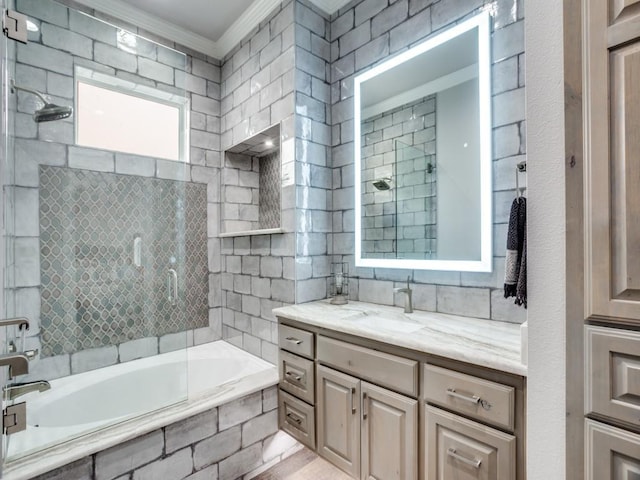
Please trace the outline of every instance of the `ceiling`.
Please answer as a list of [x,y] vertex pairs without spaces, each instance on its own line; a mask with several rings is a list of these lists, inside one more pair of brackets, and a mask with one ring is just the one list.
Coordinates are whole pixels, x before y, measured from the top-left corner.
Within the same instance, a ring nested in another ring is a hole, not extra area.
[[[107,2],[103,0],[78,0],[79,3],[133,24],[153,33],[213,57],[221,59],[277,7],[283,0],[183,0],[179,2],[172,0],[111,0]],[[329,14],[333,13],[350,1],[348,0],[310,0],[318,7]]]

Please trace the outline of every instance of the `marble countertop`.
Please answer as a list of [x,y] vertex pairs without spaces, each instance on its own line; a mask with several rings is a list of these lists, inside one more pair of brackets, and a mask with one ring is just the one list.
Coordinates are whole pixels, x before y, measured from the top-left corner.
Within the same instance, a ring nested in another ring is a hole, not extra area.
[[522,376],[527,376],[527,367],[521,363],[521,346],[520,325],[432,312],[419,311],[409,314],[404,314],[402,308],[352,301],[345,305],[339,306],[330,304],[328,300],[277,308],[273,310],[275,315],[307,324],[378,341],[389,344],[453,359]]

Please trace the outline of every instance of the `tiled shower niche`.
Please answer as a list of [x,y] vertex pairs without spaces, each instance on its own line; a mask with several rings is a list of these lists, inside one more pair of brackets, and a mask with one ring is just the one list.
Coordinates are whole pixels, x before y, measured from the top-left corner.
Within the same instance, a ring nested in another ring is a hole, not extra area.
[[[40,165],[40,213],[41,313],[41,353],[43,357],[72,353],[93,348],[115,345],[140,338],[155,337],[208,325],[207,198],[206,184],[198,184]],[[169,281],[177,276],[177,295],[171,295]]]
[[225,152],[222,179],[222,235],[262,233],[279,229],[281,225],[281,168],[280,145],[280,126],[276,125],[234,146]]
[[425,259],[436,258],[437,231],[436,118],[436,95],[431,95],[362,120],[361,130],[362,160],[362,253],[368,258],[392,258]]

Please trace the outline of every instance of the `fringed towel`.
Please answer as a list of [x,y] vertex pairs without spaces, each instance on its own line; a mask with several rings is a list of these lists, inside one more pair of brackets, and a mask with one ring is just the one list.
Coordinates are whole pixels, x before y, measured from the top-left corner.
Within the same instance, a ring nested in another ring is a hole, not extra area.
[[506,259],[505,264],[505,273],[504,298],[515,297],[515,304],[527,306],[527,270],[526,225],[526,198],[521,197],[514,199],[511,209],[508,229]]

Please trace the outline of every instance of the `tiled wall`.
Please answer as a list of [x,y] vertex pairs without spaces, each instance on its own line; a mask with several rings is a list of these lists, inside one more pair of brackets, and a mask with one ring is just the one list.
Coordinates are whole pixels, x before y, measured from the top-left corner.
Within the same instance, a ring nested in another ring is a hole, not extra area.
[[[360,278],[350,282],[352,298],[376,303],[401,305],[404,300],[401,294],[393,295],[392,288],[410,276],[414,284],[414,308],[520,323],[526,319],[526,311],[513,305],[513,300],[503,299],[504,263],[507,225],[510,207],[515,195],[515,165],[525,159],[524,16],[524,1],[472,0],[461,2],[442,0],[437,1],[399,0],[395,1],[363,0],[350,3],[331,17],[331,88],[334,191],[333,253],[336,257],[352,263],[351,272]],[[354,76],[459,21],[485,9],[492,13],[492,71],[494,215],[493,235],[494,241],[493,272],[484,273],[354,268],[353,197],[353,80]]]
[[331,257],[332,203],[331,135],[330,87],[329,83],[330,69],[330,25],[328,16],[307,1],[296,1],[294,14],[295,18],[296,66],[295,76],[296,142],[296,304],[326,298]]
[[[166,89],[184,88],[191,104],[190,138],[191,146],[189,164],[74,146],[74,119],[37,124],[30,117],[36,107],[33,96],[22,92],[10,96],[10,101],[18,103],[15,124],[15,177],[12,194],[15,202],[14,246],[9,255],[9,265],[16,272],[9,279],[7,294],[8,315],[26,315],[32,322],[32,328],[28,331],[27,348],[40,348],[41,318],[38,201],[40,181],[38,168],[42,165],[55,166],[150,178],[206,184],[207,202],[208,322],[210,326],[188,331],[178,343],[182,345],[214,340],[221,337],[221,322],[219,293],[220,245],[218,234],[220,143],[220,62],[170,43],[167,45],[187,52],[186,56],[136,36],[137,55],[125,51],[127,46],[118,42],[118,29],[93,19],[53,1],[43,0],[17,0],[17,9],[31,17],[40,28],[39,32],[31,32],[29,45],[17,45],[16,83],[39,90],[61,105],[73,105],[73,65],[80,65],[123,78]],[[48,379],[70,374],[72,362],[67,354],[34,360],[29,367],[32,373]],[[111,352],[89,350],[99,360],[98,365],[113,363]],[[135,27],[96,13],[100,17],[156,40],[161,40]],[[144,348],[145,355],[152,350]]]
[[281,122],[282,213],[281,225],[285,233],[223,239],[224,272],[222,281],[223,317],[223,338],[275,364],[277,357],[277,325],[270,309],[288,303],[301,303],[326,297],[331,223],[331,170],[329,162],[330,129],[329,88],[329,26],[327,17],[307,4],[297,1],[286,1],[263,22],[255,32],[228,55],[223,62],[222,139],[223,149],[242,141],[270,125]]
[[[436,210],[436,96],[432,95],[363,120],[361,129],[362,161],[362,255],[368,258],[402,258],[419,259],[432,258],[436,252],[437,225]],[[385,178],[391,189],[381,191],[373,183]]]
[[[114,357],[118,357],[117,345],[138,339],[138,348],[133,357],[158,353],[160,343],[157,337],[208,326],[208,277],[206,215],[206,185],[60,167],[40,166],[40,206],[41,356],[46,357],[109,346]],[[170,291],[166,280],[174,272],[177,292]],[[119,361],[131,360],[120,351]],[[139,258],[134,257],[138,248]]]
[[257,156],[241,153],[225,152],[225,164],[222,172],[223,180],[221,188],[222,201],[222,232],[228,233],[237,232],[247,232],[267,229],[280,228],[281,192],[281,171],[280,151],[278,150],[267,155]]
[[292,438],[277,429],[277,387],[271,387],[157,430],[34,478],[33,480],[147,480],[170,479],[201,480],[207,479],[232,480],[242,478],[246,474],[263,470],[302,447]]

